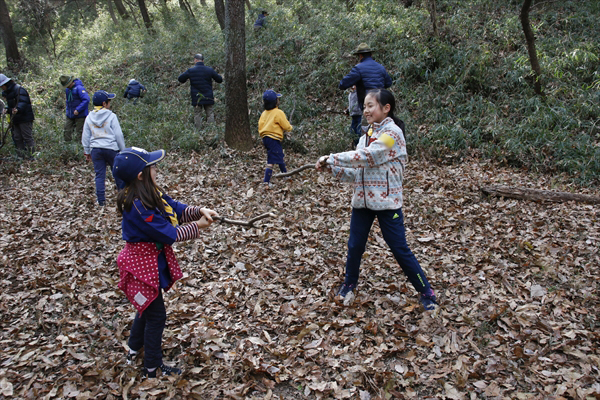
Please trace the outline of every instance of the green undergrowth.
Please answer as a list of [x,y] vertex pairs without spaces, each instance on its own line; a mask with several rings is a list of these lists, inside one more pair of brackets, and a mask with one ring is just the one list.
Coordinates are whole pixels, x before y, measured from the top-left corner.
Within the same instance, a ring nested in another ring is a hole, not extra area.
[[[397,114],[406,122],[409,151],[413,156],[456,162],[469,155],[540,173],[566,173],[579,184],[596,185],[600,182],[600,32],[597,28],[598,2],[588,1],[545,2],[534,5],[530,16],[534,30],[545,96],[537,96],[533,93],[531,70],[519,18],[521,1],[478,0],[471,2],[437,0],[440,36],[433,38],[430,19],[425,8],[400,6],[400,2],[377,0],[358,0],[350,11],[344,1],[318,2],[283,0],[280,6],[273,1],[251,1],[255,8],[247,14],[247,73],[250,120],[254,136],[262,107],[261,93],[269,87],[282,93],[281,106],[295,127],[284,144],[287,152],[322,154],[350,149],[349,118],[339,114],[347,105],[347,93],[337,90],[338,82],[357,61],[349,54],[358,43],[367,42],[375,49],[374,58],[385,65],[395,82],[392,88],[398,99]],[[217,124],[196,132],[193,127],[188,84],[179,87],[176,77],[192,64],[193,53],[202,52],[208,64],[224,75],[224,41],[211,4],[203,8],[198,1],[191,1],[197,20],[190,19],[173,3],[168,7],[150,6],[156,32],[153,36],[131,19],[115,26],[105,10],[99,9],[98,17],[62,23],[56,51],[59,57],[49,57],[33,45],[22,48],[31,65],[15,77],[31,92],[36,112],[35,136],[46,160],[65,160],[81,157],[80,147],[61,144],[65,95],[57,82],[60,74],[71,73],[81,78],[90,93],[100,88],[117,93],[114,105],[129,145],[197,152],[219,145],[224,133],[224,84],[215,86]],[[147,96],[135,105],[123,101],[122,94],[129,79],[136,78],[149,88]],[[251,26],[260,9],[270,10],[268,28],[256,33]],[[13,148],[7,146],[0,152],[5,155]]]

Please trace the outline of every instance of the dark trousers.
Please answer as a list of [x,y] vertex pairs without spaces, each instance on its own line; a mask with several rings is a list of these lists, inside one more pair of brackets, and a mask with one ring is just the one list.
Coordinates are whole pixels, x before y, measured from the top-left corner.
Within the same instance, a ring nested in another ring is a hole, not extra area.
[[64,138],[65,142],[70,142],[73,138],[73,133],[75,133],[75,138],[79,143],[81,142],[84,123],[85,121],[85,117],[81,118],[69,118],[67,117],[65,122],[64,129]]
[[[106,169],[107,165],[111,167],[111,172],[114,164],[114,160],[119,151],[108,149],[92,148],[91,152],[91,156],[95,172],[95,182],[97,199],[99,204],[103,205],[105,201],[105,191]],[[124,187],[124,183],[120,179],[115,177],[117,187]]]
[[369,233],[375,217],[377,217],[384,238],[403,271],[416,290],[421,293],[426,291],[431,287],[419,263],[407,244],[405,236],[402,209],[374,211],[375,210],[353,208],[350,227],[350,237],[348,243],[348,251],[345,280],[345,284],[357,284],[359,276],[360,262],[365,249]]
[[362,134],[361,123],[362,119],[362,115],[353,115],[352,117],[351,130],[351,134],[354,135],[354,148],[357,145],[360,138]]
[[129,343],[130,350],[138,351],[144,346],[144,366],[149,369],[154,368],[159,368],[162,364],[162,336],[166,323],[166,311],[161,289],[158,296],[143,312],[141,316],[137,312],[130,333]]
[[32,158],[32,156],[35,151],[35,144],[32,130],[33,122],[21,122],[13,125],[11,131],[13,140],[18,156],[22,158]]

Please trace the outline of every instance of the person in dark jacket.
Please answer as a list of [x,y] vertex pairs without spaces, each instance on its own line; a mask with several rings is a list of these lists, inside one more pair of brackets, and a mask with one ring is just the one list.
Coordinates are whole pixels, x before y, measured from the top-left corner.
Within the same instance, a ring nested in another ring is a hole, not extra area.
[[212,68],[204,65],[204,58],[202,54],[196,54],[194,57],[195,66],[187,70],[178,77],[178,81],[183,84],[189,79],[190,83],[191,102],[194,109],[194,121],[197,129],[201,129],[202,117],[202,108],[205,111],[208,123],[214,123],[214,111],[213,113],[214,99],[212,81],[219,83],[223,82],[223,78]]
[[22,158],[32,159],[35,151],[35,145],[32,128],[33,127],[34,115],[28,91],[4,75],[0,73],[0,86],[2,90],[2,96],[6,98],[7,102],[7,107],[2,110],[2,114],[9,113],[11,120],[10,124],[12,136],[18,156]]
[[124,97],[129,100],[133,99],[133,103],[135,104],[138,98],[143,97],[146,91],[147,91],[145,87],[135,79],[131,79],[124,93]]
[[255,30],[259,30],[266,27],[266,16],[268,16],[269,15],[267,11],[262,11],[259,15],[253,26],[253,27]]
[[85,119],[88,114],[88,107],[90,102],[90,98],[83,84],[80,80],[68,75],[62,75],[60,78],[61,85],[65,88],[66,100],[66,120],[64,128],[64,138],[65,142],[70,142],[73,138],[73,132],[77,135],[76,139],[81,142],[81,138]]
[[361,43],[353,53],[359,57],[359,63],[354,66],[348,75],[345,76],[340,82],[339,89],[344,90],[356,85],[357,95],[360,108],[363,110],[367,90],[376,89],[389,88],[392,84],[392,79],[383,66],[372,59],[372,51],[366,43]]

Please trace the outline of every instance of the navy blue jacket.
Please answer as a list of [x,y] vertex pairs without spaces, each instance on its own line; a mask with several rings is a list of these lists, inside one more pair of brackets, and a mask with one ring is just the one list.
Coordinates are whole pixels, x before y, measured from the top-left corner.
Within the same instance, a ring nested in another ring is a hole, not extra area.
[[[82,82],[78,79],[73,80],[74,84],[73,89],[65,88],[66,100],[66,114],[67,118],[75,119],[82,118],[86,118],[89,112],[88,107],[90,102],[90,98]],[[75,116],[74,111],[77,110],[79,114]]]
[[390,76],[382,65],[376,62],[370,57],[365,57],[362,61],[353,67],[349,74],[344,77],[340,82],[339,89],[344,90],[356,85],[359,105],[363,110],[364,104],[364,100],[366,96],[366,91],[372,89],[389,88],[392,84],[392,80]]
[[214,98],[212,84],[212,80],[221,83],[223,79],[215,70],[209,67],[205,66],[203,62],[197,62],[194,67],[187,70],[178,77],[178,82],[185,83],[189,78],[190,82],[190,90],[192,106],[201,105],[210,105],[214,104]]
[[125,91],[124,96],[125,98],[129,98],[129,99],[133,98],[140,97],[141,92],[146,90],[147,89],[136,80],[133,80],[133,82],[129,83]]
[[[6,83],[7,89],[1,93],[7,100],[7,113],[9,113],[14,124],[18,124],[26,122],[30,122],[34,121],[34,115],[30,98],[27,90],[22,87],[11,80]],[[12,116],[12,110],[17,107],[18,112]]]

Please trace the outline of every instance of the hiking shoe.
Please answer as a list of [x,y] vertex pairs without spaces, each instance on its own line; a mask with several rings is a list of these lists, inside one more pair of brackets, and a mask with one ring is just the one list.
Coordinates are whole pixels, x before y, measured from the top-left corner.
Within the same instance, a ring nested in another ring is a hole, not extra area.
[[338,296],[342,298],[345,298],[349,293],[353,292],[356,287],[356,284],[349,284],[343,283],[339,288],[336,294],[336,296]]
[[429,290],[421,294],[420,298],[420,302],[423,306],[426,311],[430,311],[434,310],[438,306],[437,301],[436,295],[432,289],[429,289]]
[[182,374],[182,370],[176,367],[172,367],[168,366],[163,363],[160,367],[157,368],[152,371],[150,371],[146,368],[144,368],[143,373],[145,377],[152,378],[156,378],[158,369],[160,369],[162,373],[162,375],[180,375]]
[[127,365],[132,365],[135,363],[136,359],[139,354],[139,352],[134,352],[130,351],[127,353],[126,360]]

